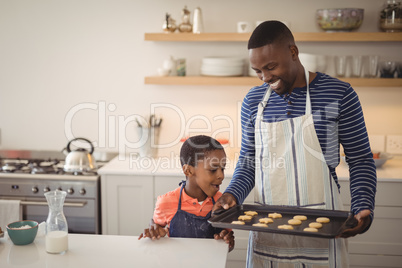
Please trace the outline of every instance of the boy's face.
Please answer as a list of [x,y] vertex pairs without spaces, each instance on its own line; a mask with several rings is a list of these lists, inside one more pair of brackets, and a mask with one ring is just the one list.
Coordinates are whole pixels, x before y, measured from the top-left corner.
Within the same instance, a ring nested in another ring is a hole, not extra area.
[[219,190],[219,188],[224,178],[224,171],[226,164],[226,155],[224,150],[215,150],[207,153],[203,159],[203,160],[198,161],[194,170],[194,175],[191,179],[192,179],[191,186],[192,190],[200,194],[204,193],[206,195],[210,197],[214,196]]

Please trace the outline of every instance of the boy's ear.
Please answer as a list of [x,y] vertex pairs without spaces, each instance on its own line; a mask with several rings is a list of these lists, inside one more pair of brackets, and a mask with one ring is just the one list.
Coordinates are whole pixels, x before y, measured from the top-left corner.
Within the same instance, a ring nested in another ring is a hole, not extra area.
[[189,177],[193,175],[194,173],[194,167],[190,165],[186,164],[182,166],[183,171],[186,177]]

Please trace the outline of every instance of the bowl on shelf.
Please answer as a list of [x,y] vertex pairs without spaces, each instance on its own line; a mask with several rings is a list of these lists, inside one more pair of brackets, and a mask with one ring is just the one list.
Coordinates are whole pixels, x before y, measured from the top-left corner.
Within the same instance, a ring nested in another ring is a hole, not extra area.
[[338,8],[336,9],[318,9],[316,12],[316,20],[319,26],[325,31],[329,32],[342,31],[346,32],[356,30],[360,27],[363,21],[364,15],[364,9],[354,8]]
[[27,245],[32,243],[35,239],[37,234],[38,228],[38,222],[30,220],[22,220],[24,221],[19,221],[8,224],[6,227],[8,235],[12,241],[15,245]]
[[[384,165],[388,160],[393,158],[393,156],[392,155],[385,152],[373,151],[373,157],[375,164],[376,167],[378,168]],[[344,163],[347,164],[346,160],[345,155],[342,155],[341,157]]]

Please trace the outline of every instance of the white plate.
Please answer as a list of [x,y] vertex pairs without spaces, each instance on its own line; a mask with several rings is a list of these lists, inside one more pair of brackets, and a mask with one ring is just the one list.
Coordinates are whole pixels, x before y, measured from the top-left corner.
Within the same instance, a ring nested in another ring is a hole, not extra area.
[[223,72],[236,73],[243,72],[243,66],[237,67],[208,67],[202,66],[201,69],[201,71],[210,72]]
[[203,64],[218,65],[227,65],[240,64],[244,64],[244,59],[242,58],[238,58],[226,57],[228,58],[222,57],[211,57],[207,58],[203,58],[202,61]]
[[242,76],[243,74],[242,70],[241,72],[213,72],[201,71],[201,75],[210,76]]

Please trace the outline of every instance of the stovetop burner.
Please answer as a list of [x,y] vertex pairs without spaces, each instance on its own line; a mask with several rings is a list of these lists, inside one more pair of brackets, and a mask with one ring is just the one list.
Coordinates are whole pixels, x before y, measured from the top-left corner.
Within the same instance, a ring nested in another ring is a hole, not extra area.
[[64,160],[52,159],[45,160],[37,159],[30,160],[24,159],[0,159],[0,173],[5,173],[28,174],[54,174],[65,175],[86,176],[90,176],[97,175],[97,171],[90,171],[68,172],[64,171]]

